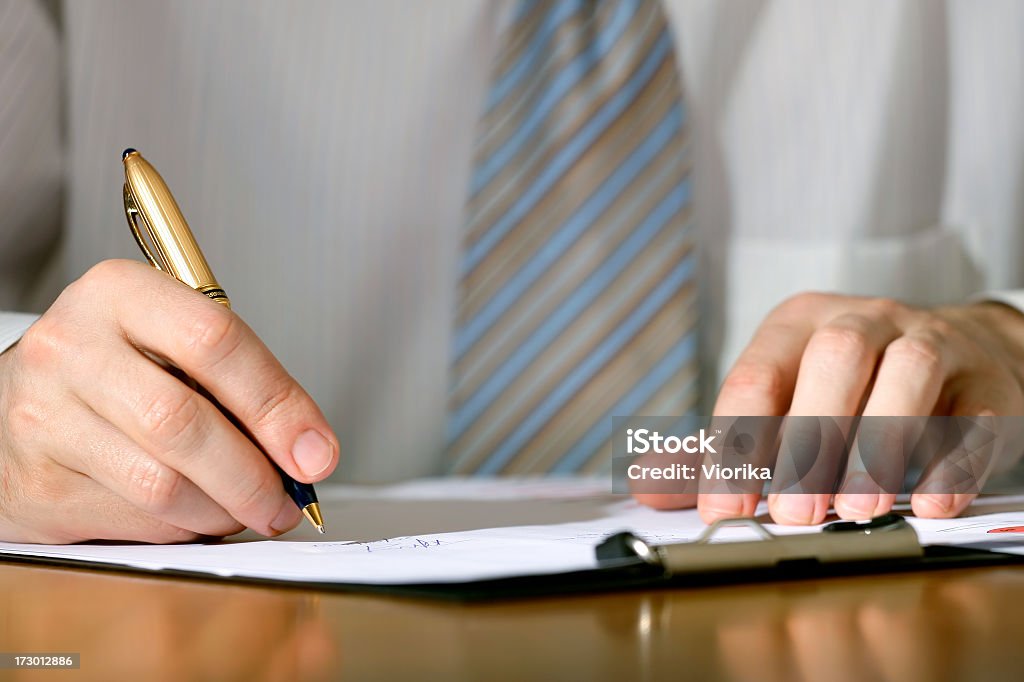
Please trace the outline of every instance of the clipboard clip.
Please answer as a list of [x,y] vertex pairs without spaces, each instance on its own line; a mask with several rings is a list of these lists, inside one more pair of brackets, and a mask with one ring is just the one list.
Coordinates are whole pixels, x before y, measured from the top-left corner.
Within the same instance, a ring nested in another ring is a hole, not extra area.
[[[888,559],[920,558],[924,554],[915,530],[901,515],[891,513],[866,521],[842,521],[830,523],[817,533],[775,534],[753,518],[721,519],[710,525],[695,541],[654,546],[630,532],[621,532],[608,537],[595,550],[600,564],[613,565],[639,561],[662,570],[670,575],[773,568],[792,563],[814,563],[831,564]],[[719,537],[724,529],[738,527],[752,529],[758,540],[724,541]]]

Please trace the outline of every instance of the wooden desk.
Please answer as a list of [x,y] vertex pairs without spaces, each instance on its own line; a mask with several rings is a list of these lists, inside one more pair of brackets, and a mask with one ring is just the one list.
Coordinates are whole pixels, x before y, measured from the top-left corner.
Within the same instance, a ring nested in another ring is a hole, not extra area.
[[76,671],[0,671],[3,680],[326,680],[402,679],[657,680],[664,679],[788,681],[795,680],[1024,680],[1024,568],[977,569],[689,590],[647,592],[470,605],[238,585],[0,563],[0,651],[81,652],[82,668]]

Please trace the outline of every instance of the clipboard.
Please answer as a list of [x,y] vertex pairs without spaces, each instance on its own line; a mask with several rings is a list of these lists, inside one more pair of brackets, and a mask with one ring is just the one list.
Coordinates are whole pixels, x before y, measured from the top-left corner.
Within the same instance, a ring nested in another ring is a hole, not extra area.
[[[545,576],[527,576],[459,584],[405,585],[387,591],[412,596],[473,601],[617,591],[699,587],[888,573],[912,572],[961,567],[1024,565],[1024,557],[971,548],[941,545],[922,545],[914,528],[900,514],[890,513],[865,521],[837,521],[826,525],[819,534],[775,535],[754,518],[718,520],[694,541],[654,546],[630,532],[613,533],[594,549],[599,563],[597,569]],[[716,542],[723,529],[740,526],[754,531],[757,540]]]
[[[332,591],[388,595],[460,602],[475,602],[594,593],[663,589],[697,588],[706,586],[784,581],[886,573],[912,572],[961,567],[1024,565],[1024,556],[946,545],[921,545],[913,527],[900,515],[891,513],[864,522],[838,521],[826,525],[820,533],[784,535],[774,534],[755,519],[726,519],[711,525],[694,541],[661,545],[650,544],[631,532],[614,533],[594,548],[598,567],[579,571],[528,575],[453,583],[374,584],[343,582],[281,582],[269,579],[234,576],[229,578],[196,571],[169,568],[152,570],[99,562],[24,555],[1,555],[0,559],[42,565],[97,569],[121,573],[127,572],[159,578],[183,578]],[[719,542],[723,529],[739,526],[753,530],[756,540]]]

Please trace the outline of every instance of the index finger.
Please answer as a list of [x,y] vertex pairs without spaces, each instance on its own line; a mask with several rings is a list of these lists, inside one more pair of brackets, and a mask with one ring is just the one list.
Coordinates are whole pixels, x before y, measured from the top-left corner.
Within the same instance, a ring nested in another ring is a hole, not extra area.
[[[266,453],[293,478],[307,483],[327,477],[337,464],[339,448],[337,438],[317,405],[238,315],[174,279],[157,273],[144,264],[127,262],[122,267],[143,269],[154,276],[142,278],[139,272],[126,273],[127,296],[118,297],[114,310],[124,333],[133,344],[166,358],[199,382],[243,425]],[[131,304],[127,301],[146,301],[145,305]]]
[[[713,411],[715,416],[735,417],[748,416],[781,416],[787,413],[794,389],[803,350],[814,330],[813,320],[789,314],[783,307],[770,314],[761,326],[724,381]],[[703,493],[698,496],[698,508],[704,521],[709,522],[722,518],[752,515],[761,496],[757,493]],[[776,442],[776,433],[759,433],[755,442],[768,444]],[[763,427],[774,428],[772,421],[765,421]]]

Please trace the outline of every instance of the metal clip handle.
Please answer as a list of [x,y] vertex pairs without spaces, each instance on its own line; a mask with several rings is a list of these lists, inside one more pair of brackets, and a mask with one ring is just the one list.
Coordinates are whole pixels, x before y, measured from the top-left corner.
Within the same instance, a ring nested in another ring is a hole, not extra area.
[[[839,522],[835,527],[826,526],[822,532],[776,535],[754,519],[729,519],[717,521],[706,529],[695,541],[655,546],[630,533],[618,533],[606,539],[596,550],[599,561],[608,562],[639,559],[648,564],[661,567],[669,574],[700,573],[724,570],[741,570],[774,567],[784,562],[807,561],[834,563],[920,557],[923,551],[914,528],[898,515],[887,515],[864,523]],[[715,538],[723,528],[739,526],[753,530],[761,539],[753,541],[714,542]]]

